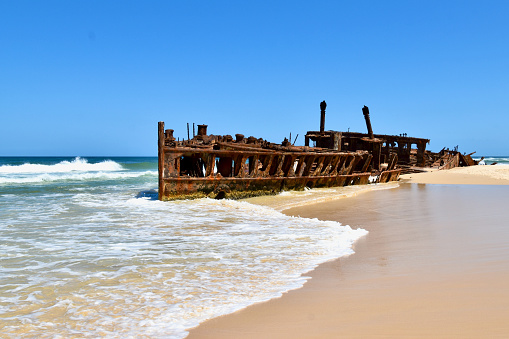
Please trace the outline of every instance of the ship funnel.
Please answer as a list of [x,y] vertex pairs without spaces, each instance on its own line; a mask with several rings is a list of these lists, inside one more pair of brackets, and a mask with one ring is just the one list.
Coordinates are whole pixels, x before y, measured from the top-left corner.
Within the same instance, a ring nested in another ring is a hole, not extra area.
[[368,107],[364,105],[364,106],[362,109],[363,114],[366,121],[367,131],[368,129],[368,134],[370,139],[374,139],[374,136],[373,131],[371,125],[369,113],[369,109]]
[[325,110],[327,105],[325,101],[322,101],[320,104],[321,115],[320,122],[320,131],[321,133],[324,132],[325,126]]
[[172,141],[176,139],[173,136],[174,130],[172,129],[166,129],[165,132],[165,139],[171,140]]
[[207,135],[207,129],[208,125],[198,125],[198,134],[199,136],[203,136]]

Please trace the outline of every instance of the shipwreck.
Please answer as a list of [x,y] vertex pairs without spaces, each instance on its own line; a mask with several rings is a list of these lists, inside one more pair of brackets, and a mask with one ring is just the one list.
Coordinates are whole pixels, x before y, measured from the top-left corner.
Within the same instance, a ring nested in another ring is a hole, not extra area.
[[[188,138],[184,140],[175,140],[173,129],[165,129],[164,122],[158,122],[158,132],[159,200],[189,199],[207,197],[219,199],[224,198],[236,199],[262,195],[276,194],[284,190],[302,190],[306,187],[311,188],[369,184],[370,181],[385,182],[398,180],[401,170],[397,167],[398,153],[382,151],[382,140],[372,133],[369,117],[369,111],[364,112],[369,134],[354,141],[354,136],[342,137],[341,132],[324,131],[326,104],[324,100],[320,105],[321,112],[320,131],[306,133],[306,146],[295,146],[287,138],[280,144],[271,143],[263,139],[236,134],[234,139],[231,135],[207,135],[207,125],[198,125],[197,134],[190,138],[188,124]],[[311,139],[315,145],[308,145]]]
[[219,199],[226,198],[236,199],[262,195],[276,194],[285,190],[302,190],[308,188],[331,187],[397,181],[401,173],[419,172],[426,167],[434,167],[440,169],[476,165],[470,154],[462,154],[455,150],[443,149],[437,154],[425,149],[430,139],[410,137],[405,134],[391,135],[374,134],[371,124],[369,108],[364,105],[362,112],[366,123],[367,133],[345,132],[325,130],[325,118],[326,104],[323,100],[320,104],[320,131],[307,131],[304,146],[294,146],[286,137],[281,144],[272,143],[263,139],[236,134],[234,139],[231,135],[215,135],[207,134],[208,125],[198,125],[197,135],[193,123],[193,137],[189,136],[189,123],[187,129],[188,135],[187,139],[181,140],[175,139],[173,129],[165,129],[164,121],[158,123],[158,132],[159,200],[189,199],[207,197]]

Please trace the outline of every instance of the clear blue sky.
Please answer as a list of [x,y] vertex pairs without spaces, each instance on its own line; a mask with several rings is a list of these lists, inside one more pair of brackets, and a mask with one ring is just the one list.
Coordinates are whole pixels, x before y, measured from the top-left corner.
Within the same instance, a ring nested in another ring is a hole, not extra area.
[[289,133],[300,135],[297,144],[302,144],[306,130],[319,130],[319,102],[327,100],[326,129],[366,132],[361,107],[366,104],[370,109],[374,133],[401,134],[432,139],[428,148],[438,152],[444,146],[482,155],[509,155],[509,1],[135,1],[45,1],[0,0],[0,155],[107,155],[157,155],[157,121],[163,121],[180,137],[186,136],[186,123],[208,124],[210,134],[246,134],[280,143]]

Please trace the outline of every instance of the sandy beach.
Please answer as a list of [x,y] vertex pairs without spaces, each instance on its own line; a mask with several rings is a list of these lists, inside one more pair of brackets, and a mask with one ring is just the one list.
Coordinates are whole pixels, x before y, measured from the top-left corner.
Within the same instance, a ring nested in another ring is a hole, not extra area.
[[482,166],[460,167],[447,170],[430,169],[423,173],[401,175],[401,180],[406,182],[428,184],[450,184],[473,185],[509,185],[509,165],[489,165],[487,166]]
[[509,184],[509,166],[476,166],[474,167],[407,175],[403,177],[399,188],[368,192],[355,197],[285,210],[286,214],[325,220],[335,220],[353,227],[367,229],[370,233],[354,245],[355,254],[322,264],[307,275],[312,278],[302,288],[285,293],[281,298],[254,305],[235,313],[210,320],[190,331],[188,338],[505,338],[509,336],[509,290],[507,286],[509,279],[509,229],[506,225],[509,218],[507,207],[509,191],[504,185]]

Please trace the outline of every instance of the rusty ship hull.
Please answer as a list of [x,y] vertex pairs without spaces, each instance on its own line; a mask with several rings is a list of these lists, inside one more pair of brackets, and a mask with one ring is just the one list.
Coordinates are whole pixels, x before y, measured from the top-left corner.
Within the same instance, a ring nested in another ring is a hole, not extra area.
[[[206,197],[236,199],[262,195],[276,194],[284,190],[302,190],[306,187],[311,188],[368,184],[372,173],[368,171],[372,158],[371,154],[366,151],[347,152],[315,147],[296,147],[287,142],[280,144],[272,144],[261,139],[245,138],[237,133],[235,141],[231,136],[206,135],[206,125],[198,125],[198,135],[179,142],[173,136],[173,129],[164,130],[164,122],[159,122],[158,132],[159,140],[159,200],[189,199]],[[379,182],[396,181],[401,171],[392,169],[377,177]]]

